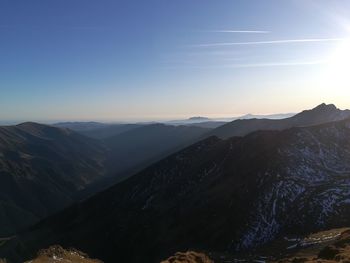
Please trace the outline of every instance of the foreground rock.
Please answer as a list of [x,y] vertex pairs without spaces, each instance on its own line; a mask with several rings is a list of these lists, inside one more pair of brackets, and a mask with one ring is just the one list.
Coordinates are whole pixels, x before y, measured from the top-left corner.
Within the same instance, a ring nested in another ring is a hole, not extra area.
[[317,242],[316,238],[314,238],[314,244],[297,249],[296,248],[295,254],[283,259],[273,262],[284,263],[292,262],[309,263],[317,262],[320,263],[330,263],[341,262],[343,263],[350,262],[350,230],[346,230],[341,233],[335,240],[331,240],[327,242],[325,246],[323,246],[321,241]]
[[166,260],[161,262],[162,263],[214,263],[210,258],[205,255],[204,254],[191,251],[183,253],[181,252],[177,253],[173,256]]
[[87,254],[84,253],[74,249],[66,250],[59,246],[53,246],[48,249],[46,249],[39,251],[37,258],[26,262],[24,263],[52,263],[56,262],[67,263],[103,263],[102,261],[94,259],[90,259]]

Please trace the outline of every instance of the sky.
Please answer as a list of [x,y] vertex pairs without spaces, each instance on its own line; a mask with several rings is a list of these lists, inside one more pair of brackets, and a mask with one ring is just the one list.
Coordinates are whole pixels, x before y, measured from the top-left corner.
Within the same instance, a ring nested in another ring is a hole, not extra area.
[[262,114],[296,112],[313,107],[323,102],[336,104],[339,108],[350,108],[350,82],[347,71],[350,66],[350,1],[344,0],[175,0],[0,0],[0,121],[21,120],[25,121],[88,120],[111,121],[153,120],[183,118],[192,116],[229,117],[249,113]]

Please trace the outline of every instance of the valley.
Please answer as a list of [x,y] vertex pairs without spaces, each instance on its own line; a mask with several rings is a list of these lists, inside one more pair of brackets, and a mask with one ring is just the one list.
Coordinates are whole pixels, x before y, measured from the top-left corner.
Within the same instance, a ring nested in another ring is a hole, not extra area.
[[[350,123],[347,114],[330,105],[320,105],[314,109],[300,113],[297,119],[310,120],[310,125],[279,130],[256,130],[244,136],[234,136],[224,140],[214,136],[201,139],[208,131],[204,128],[155,124],[138,127],[102,140],[93,139],[67,129],[35,124],[27,124],[5,128],[3,133],[9,136],[12,128],[31,142],[47,144],[53,149],[65,149],[62,143],[52,148],[52,144],[68,139],[85,143],[85,147],[97,147],[101,171],[112,168],[110,161],[114,160],[114,168],[127,167],[134,169],[118,184],[118,174],[109,182],[107,172],[101,173],[90,182],[77,188],[66,208],[47,216],[42,221],[36,220],[19,230],[14,238],[3,240],[0,252],[12,263],[21,263],[29,258],[33,258],[40,249],[58,244],[67,247],[73,247],[105,262],[126,261],[130,263],[145,262],[159,262],[168,256],[179,251],[204,251],[217,263],[223,258],[234,262],[237,256],[261,249],[279,247],[279,251],[286,250],[285,254],[295,248],[306,247],[338,238],[341,234],[333,232],[316,237],[294,239],[289,236],[301,236],[311,232],[350,225],[349,186],[350,157],[349,153]],[[328,122],[328,117],[321,124],[313,125],[315,119],[324,120],[317,115],[335,117],[334,121]],[[83,155],[78,151],[76,156],[94,157],[85,150]],[[134,157],[131,163],[126,166],[130,156]],[[259,257],[265,257],[266,253],[261,253]],[[289,237],[279,242],[281,237]],[[22,152],[27,154],[27,147]],[[338,120],[342,116],[346,119]]]
[[[350,126],[348,119],[308,127],[297,127],[280,131],[257,131],[243,137],[235,137],[225,140],[214,137],[210,137],[175,153],[110,188],[51,217],[19,235],[3,248],[16,263],[21,257],[11,252],[13,249],[22,251],[22,256],[26,257],[43,247],[58,244],[86,251],[93,256],[107,262],[114,262],[117,250],[118,260],[138,263],[142,254],[142,262],[155,262],[174,252],[189,249],[204,251],[247,251],[264,246],[282,235],[303,234],[324,229],[350,225],[349,216],[349,168],[350,159],[349,150]],[[135,243],[144,245],[134,247]]]

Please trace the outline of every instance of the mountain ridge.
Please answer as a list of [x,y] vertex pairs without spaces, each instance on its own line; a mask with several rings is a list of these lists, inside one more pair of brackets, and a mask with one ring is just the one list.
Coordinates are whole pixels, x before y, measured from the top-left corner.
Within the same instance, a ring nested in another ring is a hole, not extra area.
[[[281,131],[258,131],[243,137],[235,137],[225,140],[213,137],[197,143],[152,165],[141,172],[82,203],[78,204],[55,216],[44,221],[19,237],[20,243],[15,240],[6,248],[10,250],[12,246],[22,249],[24,255],[38,248],[58,243],[67,246],[73,246],[107,262],[115,262],[116,250],[119,259],[130,262],[148,262],[152,263],[176,252],[191,249],[201,251],[219,250],[240,251],[257,247],[285,234],[298,233],[349,225],[350,206],[347,201],[349,194],[348,186],[350,182],[348,176],[350,157],[350,119],[308,127],[297,127]],[[9,257],[14,255],[8,252]]]
[[234,136],[243,136],[255,131],[260,130],[282,130],[294,127],[298,127],[311,126],[329,122],[333,121],[342,120],[350,117],[350,110],[341,110],[337,108],[334,104],[328,104],[323,103],[314,108],[310,110],[305,110],[291,117],[284,119],[239,119],[219,127],[215,129],[208,133],[208,135],[213,135],[217,136],[221,138],[228,138]]
[[2,209],[0,216],[0,233],[9,235],[21,228],[25,227],[70,204],[75,199],[74,194],[89,184],[101,177],[104,169],[102,164],[104,160],[104,147],[97,142],[67,129],[63,129],[31,122],[27,122],[17,125],[0,127],[0,205]]

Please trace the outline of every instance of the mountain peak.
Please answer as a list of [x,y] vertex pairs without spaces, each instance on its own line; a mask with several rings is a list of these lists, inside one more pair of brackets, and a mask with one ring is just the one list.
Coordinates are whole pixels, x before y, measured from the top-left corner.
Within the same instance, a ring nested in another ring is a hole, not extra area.
[[338,108],[333,104],[329,104],[323,103],[319,105],[312,110],[315,110],[338,110]]
[[[325,123],[331,122],[338,121],[350,118],[350,110],[341,110],[337,108],[334,104],[327,104],[323,103],[312,109],[303,111],[291,117],[287,118],[274,120],[268,119],[249,119],[245,118],[245,121],[238,121],[236,120],[232,122],[217,128],[210,133],[211,135],[215,135],[221,138],[229,138],[235,136],[243,136],[255,131],[260,130],[281,130],[288,129],[294,127],[300,127],[313,126]],[[240,118],[243,120],[244,118]]]
[[15,126],[20,127],[41,127],[45,126],[44,124],[40,124],[35,122],[22,122],[24,123],[20,123]]
[[66,128],[56,127],[50,125],[33,122],[24,122],[11,127],[15,127],[26,132],[26,133],[30,133],[37,136],[45,135],[46,136],[50,134],[52,136],[59,134],[64,135],[62,134],[67,135],[73,133],[73,131]]
[[335,118],[334,120],[332,118],[323,122],[332,121],[333,121],[343,119],[343,117],[337,118],[334,116],[341,115],[346,111],[343,111],[337,108],[334,104],[329,104],[323,103],[310,110],[305,110],[295,116],[298,118],[299,117],[307,117],[309,118],[310,116],[322,118],[325,118],[325,116],[331,116]]

